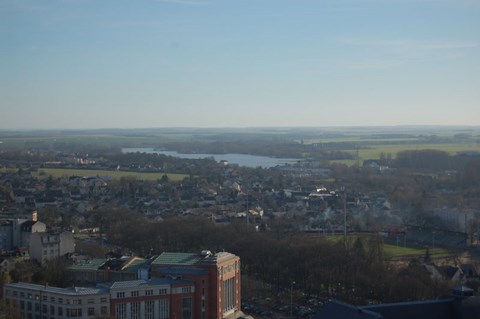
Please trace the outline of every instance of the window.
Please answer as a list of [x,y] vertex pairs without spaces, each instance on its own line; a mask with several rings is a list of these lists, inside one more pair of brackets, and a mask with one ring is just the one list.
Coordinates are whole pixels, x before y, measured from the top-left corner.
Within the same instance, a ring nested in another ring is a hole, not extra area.
[[131,303],[130,314],[130,318],[133,319],[140,319],[140,302],[133,302]]
[[57,310],[57,312],[59,316],[63,316],[63,308],[62,307],[58,307]]
[[228,279],[223,282],[224,289],[223,290],[224,308],[224,312],[226,312],[234,308],[235,302],[235,281],[234,283],[235,278],[233,277],[229,279]]
[[118,297],[116,298],[125,298],[125,292],[117,292],[116,296]]
[[27,302],[27,310],[30,311],[32,310],[32,303],[31,302]]
[[126,308],[127,308],[125,303],[119,303],[121,304],[116,304],[115,314],[117,319],[126,319],[127,317]]
[[167,299],[162,299],[158,301],[159,303],[159,319],[169,319],[170,317],[169,300]]
[[153,290],[146,290],[145,293],[146,296],[150,296],[153,295]]
[[155,304],[154,301],[145,301],[145,319],[154,319],[154,308]]
[[183,298],[182,301],[182,319],[191,319],[192,317],[192,298]]
[[182,287],[182,293],[191,293],[191,287]]
[[160,295],[164,295],[167,294],[167,289],[159,289],[159,293]]
[[101,309],[101,315],[106,315],[107,313],[107,306],[102,306]]
[[28,295],[28,299],[32,299],[32,294],[29,293]]
[[25,298],[25,293],[24,292],[20,292],[20,297]]
[[55,303],[56,299],[55,301],[55,297],[51,297],[50,300],[50,302]]
[[40,311],[40,304],[39,303],[35,303],[35,311],[38,312]]
[[95,313],[95,309],[93,307],[89,307],[88,310],[88,316],[93,316]]
[[43,301],[47,301],[48,300],[48,296],[47,295],[43,295],[42,299]]
[[20,301],[20,309],[23,309],[21,310],[25,309],[25,303],[22,299],[22,301]]
[[63,302],[63,298],[58,298],[58,303],[62,304]]
[[100,303],[106,303],[107,302],[107,298],[106,297],[102,297],[100,301],[102,302]]
[[88,299],[87,302],[89,304],[93,304],[94,303],[94,299]]
[[70,309],[70,308],[66,310],[66,313],[67,317],[82,317],[82,309],[80,308],[74,308]]
[[55,306],[51,305],[50,308],[50,314],[53,315],[55,314]]
[[47,306],[48,305],[44,304],[42,306],[42,313],[47,313]]
[[138,297],[139,295],[139,291],[131,291],[131,297]]

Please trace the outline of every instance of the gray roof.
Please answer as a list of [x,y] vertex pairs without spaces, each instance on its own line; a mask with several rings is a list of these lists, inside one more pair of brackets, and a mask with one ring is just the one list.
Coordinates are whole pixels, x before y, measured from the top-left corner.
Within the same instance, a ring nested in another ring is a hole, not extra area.
[[327,304],[316,314],[311,319],[382,319],[383,317],[379,314],[372,312],[368,310],[364,310],[341,302],[337,300],[333,300]]
[[360,308],[381,314],[383,319],[402,319],[406,318],[411,319],[450,319],[457,318],[455,315],[455,306],[454,304],[455,298],[448,298],[444,299],[426,301],[404,302],[388,304],[384,304],[361,307]]
[[106,289],[102,288],[77,287],[62,288],[54,287],[43,285],[33,284],[20,282],[16,283],[6,284],[5,287],[9,287],[18,289],[22,289],[36,291],[41,291],[51,293],[66,295],[74,296],[85,295],[92,295],[105,294],[109,292]]

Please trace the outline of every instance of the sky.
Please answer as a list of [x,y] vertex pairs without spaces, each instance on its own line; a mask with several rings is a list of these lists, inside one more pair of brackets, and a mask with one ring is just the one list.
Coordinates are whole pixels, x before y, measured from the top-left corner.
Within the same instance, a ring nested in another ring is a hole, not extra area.
[[480,0],[0,0],[0,129],[55,129],[193,127],[299,127],[429,125],[480,125]]

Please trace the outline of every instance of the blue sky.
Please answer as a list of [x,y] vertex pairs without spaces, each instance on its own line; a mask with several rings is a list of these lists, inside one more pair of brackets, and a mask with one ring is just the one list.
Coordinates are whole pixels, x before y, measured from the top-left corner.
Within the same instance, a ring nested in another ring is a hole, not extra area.
[[0,0],[0,129],[59,128],[222,127],[286,126],[454,125],[480,125],[480,0]]

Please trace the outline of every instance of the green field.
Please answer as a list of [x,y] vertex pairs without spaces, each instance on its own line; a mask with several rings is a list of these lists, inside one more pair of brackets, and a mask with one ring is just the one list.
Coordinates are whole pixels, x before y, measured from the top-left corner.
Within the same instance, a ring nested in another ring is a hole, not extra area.
[[[383,244],[385,258],[389,259],[394,258],[400,258],[398,257],[408,258],[421,257],[425,256],[426,249],[422,248],[405,247],[388,244]],[[440,248],[429,249],[430,256],[433,258],[438,257],[444,257],[452,255],[452,253],[446,249]],[[322,237],[329,241],[334,242],[343,241],[344,236],[340,235],[335,235],[333,236]],[[348,242],[352,242],[358,238],[368,238],[364,235],[361,236],[357,235],[352,235],[347,237]],[[366,241],[363,242],[366,243]]]
[[[364,160],[379,160],[381,154],[391,155],[391,158],[395,158],[399,152],[411,150],[437,150],[446,152],[453,155],[459,152],[469,151],[480,152],[480,144],[395,144],[391,145],[387,144],[381,144],[377,145],[373,145],[368,148],[358,149],[358,154],[359,158],[358,161],[361,166]],[[356,164],[358,160],[333,160],[332,163],[339,163],[351,166]],[[357,150],[351,150],[344,150],[350,152],[353,156],[357,156]]]
[[[385,257],[389,258],[402,257],[421,257],[425,256],[426,250],[424,249],[420,249],[407,247],[395,246],[397,245],[384,244],[384,249]],[[452,254],[447,250],[442,248],[435,248],[429,250],[430,256],[434,258],[435,257],[444,257]]]
[[[391,154],[392,158],[395,158],[398,152],[409,150],[437,150],[444,151],[452,155],[456,154],[457,152],[468,151],[475,151],[480,152],[480,144],[413,144],[389,145],[385,144],[383,145],[376,145],[370,148],[366,149],[361,149],[358,151],[361,160],[370,159],[379,159],[381,153],[387,154]],[[356,150],[349,150],[355,155]]]
[[168,179],[172,181],[180,181],[189,175],[181,174],[165,173],[154,173],[132,172],[126,171],[104,170],[94,170],[72,169],[66,169],[46,168],[44,169],[39,169],[36,175],[39,176],[43,175],[50,176],[56,178],[74,176],[108,176],[115,180],[119,180],[123,177],[124,178],[134,178],[140,180],[154,181],[162,178],[163,175],[167,175]]

